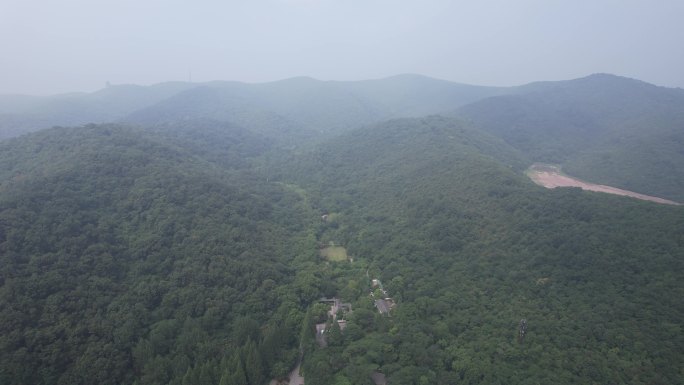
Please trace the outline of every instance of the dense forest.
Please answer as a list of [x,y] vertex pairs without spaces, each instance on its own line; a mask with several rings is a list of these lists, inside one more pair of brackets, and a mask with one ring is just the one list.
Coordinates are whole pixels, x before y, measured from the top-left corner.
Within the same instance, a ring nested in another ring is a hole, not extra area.
[[56,128],[2,144],[3,179],[0,202],[0,229],[2,280],[0,307],[2,333],[0,382],[10,384],[170,383],[216,383],[234,374],[234,366],[243,365],[251,383],[259,383],[275,369],[292,366],[296,355],[296,343],[306,304],[317,296],[318,287],[296,279],[291,264],[296,255],[303,255],[315,245],[307,245],[308,212],[297,195],[275,184],[267,184],[236,172],[229,174],[195,157],[188,151],[150,138],[136,131],[115,126],[89,126],[81,128]]
[[604,74],[597,74],[582,79],[560,82],[535,83],[522,87],[523,92],[484,99],[460,108],[455,115],[467,118],[489,133],[497,135],[513,146],[529,155],[532,161],[562,164],[569,173],[588,180],[684,202],[684,154],[681,150],[684,142],[684,90],[659,87],[635,80]]
[[[76,112],[78,105],[98,106],[82,119],[119,122],[48,128],[0,142],[0,384],[178,384],[262,385],[284,379],[298,366],[307,384],[365,385],[384,377],[389,384],[672,384],[684,382],[684,284],[684,208],[569,188],[547,190],[532,183],[523,172],[534,161],[552,162],[591,180],[684,201],[679,173],[681,92],[603,74],[564,83],[539,83],[513,88],[474,87],[407,75],[375,82],[320,82],[306,78],[259,85],[220,83],[192,87],[184,83],[102,90],[97,98],[80,95],[61,103]],[[54,100],[23,100],[11,117],[27,123],[43,105],[48,122],[62,110]],[[323,298],[337,298],[350,306],[332,316]],[[331,244],[347,252],[340,258],[330,258],[322,251]],[[391,296],[392,308],[384,312],[375,300]],[[0,121],[12,109],[0,99]]]
[[[480,133],[465,130],[462,123],[439,118],[394,121],[368,131],[352,133],[316,161],[319,174],[302,181],[321,190],[321,207],[344,214],[322,236],[343,240],[352,255],[368,257],[371,271],[376,272],[399,303],[391,317],[370,322],[352,317],[366,334],[346,335],[333,346],[313,352],[312,359],[326,371],[306,372],[308,377],[322,376],[313,383],[329,383],[328,373],[338,373],[337,381],[346,376],[352,384],[368,383],[368,373],[380,369],[392,384],[519,383],[677,383],[681,378],[681,321],[684,309],[678,298],[684,293],[679,278],[682,270],[684,213],[679,209],[572,189],[548,192],[531,184],[519,172],[499,160],[505,153],[497,140],[484,145]],[[524,342],[517,339],[518,323],[525,318],[529,326]],[[357,299],[359,309],[368,298],[366,292]],[[311,175],[312,169],[301,169],[293,174]],[[369,157],[368,147],[376,149]]]

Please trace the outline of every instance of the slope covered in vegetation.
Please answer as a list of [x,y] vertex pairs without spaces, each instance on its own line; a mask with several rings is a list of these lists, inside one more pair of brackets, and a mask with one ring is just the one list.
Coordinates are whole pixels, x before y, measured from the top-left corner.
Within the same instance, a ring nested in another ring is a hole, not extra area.
[[[308,384],[372,384],[372,375],[384,374],[391,384],[629,383],[634,384],[681,384],[684,259],[684,208],[571,189],[548,190],[533,184],[522,172],[535,159],[549,159],[582,169],[592,168],[604,150],[644,157],[650,145],[626,146],[641,142],[679,152],[677,120],[679,93],[604,75],[565,83],[534,84],[516,89],[520,95],[487,99],[459,110],[471,121],[436,116],[396,119],[352,129],[389,116],[417,114],[510,90],[469,88],[418,77],[405,76],[372,82],[320,82],[305,78],[259,85],[215,83],[181,91],[127,116],[139,126],[101,125],[50,129],[0,142],[0,384],[101,384],[262,385],[272,378],[281,379],[300,362]],[[650,180],[638,173],[660,163],[673,177],[668,188],[681,194],[677,155],[659,152],[643,163],[620,162],[627,176],[643,182]],[[344,329],[330,318],[321,297],[335,297],[352,306],[338,315],[346,321]],[[392,296],[396,308],[383,301],[382,313],[373,305],[378,296]],[[322,249],[334,243],[341,258],[326,257]],[[654,123],[651,137],[641,129],[648,122]],[[29,109],[31,100],[12,101]],[[327,331],[316,336],[316,323]],[[667,191],[665,183],[651,188]]]
[[[570,189],[548,191],[534,185],[513,167],[516,157],[496,140],[488,140],[457,121],[434,118],[396,121],[348,135],[326,145],[323,157],[312,153],[296,167],[293,177],[319,195],[320,210],[338,213],[333,224],[325,224],[320,237],[342,241],[351,254],[368,261],[370,274],[379,276],[398,304],[389,319],[373,309],[367,291],[353,298],[356,311],[349,318],[346,332],[331,331],[332,342],[325,348],[311,348],[304,362],[305,375],[315,383],[369,384],[372,372],[383,371],[391,384],[520,383],[678,383],[683,377],[677,366],[684,343],[680,331],[684,308],[678,299],[684,293],[681,283],[684,243],[680,230],[684,224],[684,211],[678,208]],[[346,280],[340,277],[339,294],[349,296],[351,292]],[[518,338],[520,320],[525,319],[529,328],[523,339]],[[363,273],[350,271],[352,279],[363,280]]]
[[274,371],[284,371],[294,364],[303,306],[317,290],[296,282],[291,263],[304,236],[308,218],[300,198],[277,185],[267,184],[238,172],[226,173],[182,149],[139,131],[113,126],[50,129],[2,144],[0,152],[0,267],[3,276],[0,285],[0,381],[4,384],[87,384],[152,383],[199,384],[232,381],[239,367],[251,383],[260,383]]
[[684,154],[681,150],[684,139],[684,91],[651,85],[637,80],[602,74],[597,74],[584,78],[561,82],[534,83],[520,88],[516,94],[488,98],[460,108],[458,114],[469,119],[489,133],[499,136],[516,148],[528,154],[533,161],[562,164],[570,174],[596,183],[605,184],[675,200],[684,200]]

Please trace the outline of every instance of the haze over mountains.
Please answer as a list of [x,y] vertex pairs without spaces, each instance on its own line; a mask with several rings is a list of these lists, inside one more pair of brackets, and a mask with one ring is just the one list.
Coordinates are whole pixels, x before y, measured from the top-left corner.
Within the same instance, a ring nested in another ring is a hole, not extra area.
[[504,93],[504,89],[463,85],[415,75],[401,75],[385,79],[353,82],[334,82],[320,81],[309,78],[294,78],[271,83],[251,84],[235,82],[214,82],[201,84],[183,83],[166,83],[148,87],[130,86],[113,86],[91,94],[60,95],[53,97],[4,96],[0,103],[2,115],[3,138],[17,134],[17,126],[22,126],[27,131],[59,124],[79,124],[114,121],[150,124],[187,119],[210,119],[250,125],[257,129],[270,126],[296,125],[298,129],[319,131],[342,130],[398,116],[418,116],[437,113],[489,96]]
[[[390,384],[431,384],[598,383],[671,384],[683,382],[684,323],[684,208],[571,188],[548,190],[533,184],[523,171],[534,162],[559,164],[565,172],[595,182],[684,202],[684,92],[605,73],[573,80],[534,83],[517,87],[479,87],[412,75],[353,82],[331,82],[299,77],[260,85],[235,82],[165,83],[152,86],[113,86],[88,95],[0,96],[0,384],[266,384],[271,379],[283,380],[293,367],[301,366],[307,384],[371,384],[381,372]],[[335,297],[352,304],[353,311],[339,312],[346,329],[330,318],[320,297]],[[328,260],[320,250],[331,243],[346,248],[350,260]],[[372,306],[377,295],[391,295],[396,304],[387,317]],[[317,344],[315,324],[324,324],[326,345]],[[377,291],[370,278],[380,278],[388,294]]]
[[351,129],[393,118],[441,114],[469,119],[476,127],[499,137],[524,154],[530,162],[548,162],[561,164],[568,172],[591,181],[684,202],[684,155],[680,150],[684,141],[684,90],[654,86],[640,81],[606,74],[598,74],[575,80],[533,83],[517,87],[485,87],[466,85],[414,75],[400,75],[384,79],[350,82],[319,81],[309,78],[295,78],[269,83],[251,84],[235,82],[187,83],[165,83],[147,87],[133,86],[113,86],[91,94],[69,94],[50,97],[8,96],[0,97],[0,139],[51,126],[109,122],[153,126],[195,120],[210,120],[227,123],[280,142],[295,145],[316,138],[330,137]]
[[486,131],[499,136],[537,161],[562,164],[569,173],[590,180],[631,190],[643,191],[680,201],[684,199],[684,170],[681,166],[684,161],[684,90],[658,87],[632,79],[600,74],[570,81],[532,84],[524,87],[527,92],[485,99],[459,109],[458,114],[472,120]]

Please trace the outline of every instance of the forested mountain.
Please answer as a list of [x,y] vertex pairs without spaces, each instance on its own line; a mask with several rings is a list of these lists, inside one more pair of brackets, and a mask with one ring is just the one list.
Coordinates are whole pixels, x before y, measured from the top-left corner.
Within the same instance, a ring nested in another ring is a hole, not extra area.
[[6,95],[0,96],[0,140],[20,135],[29,132],[58,125],[77,125],[89,123],[111,122],[134,111],[156,103],[192,86],[191,84],[179,82],[169,82],[146,87],[131,85],[112,86],[90,94],[82,93],[75,93],[41,97],[14,95]]
[[[680,383],[683,342],[680,330],[684,307],[679,299],[684,293],[680,280],[684,261],[684,210],[613,196],[582,192],[578,189],[546,190],[533,185],[516,170],[519,159],[510,147],[471,129],[463,123],[440,118],[392,121],[371,129],[354,132],[327,144],[318,152],[300,156],[287,170],[307,188],[318,192],[322,211],[339,213],[334,224],[326,227],[320,237],[341,241],[353,255],[369,259],[371,273],[378,274],[398,304],[390,319],[376,316],[373,323],[356,312],[352,319],[365,333],[344,333],[329,347],[315,350],[305,358],[305,374],[316,383],[369,383],[370,372],[381,370],[391,384],[640,383]],[[516,339],[520,319],[526,319],[529,326],[524,340]],[[364,308],[365,292],[356,299],[355,308]]]
[[308,138],[317,133],[337,133],[394,117],[417,116],[441,112],[490,95],[508,92],[503,88],[483,87],[464,85],[413,75],[402,75],[384,79],[350,82],[319,81],[311,78],[294,78],[271,83],[249,84],[230,82],[215,82],[179,94],[167,100],[128,116],[124,121],[133,123],[150,124],[193,118],[207,118],[234,123],[280,139],[284,137]]
[[[0,330],[0,382],[4,384],[86,384],[157,383],[200,384],[231,380],[239,366],[251,383],[260,383],[274,370],[285,370],[294,363],[304,304],[316,297],[317,290],[297,281],[292,263],[306,234],[308,212],[297,195],[276,184],[268,184],[239,172],[225,172],[188,151],[142,132],[116,126],[90,126],[79,128],[56,128],[2,143],[0,150]],[[226,151],[243,157],[246,151],[226,147]]]
[[72,94],[44,97],[0,96],[0,139],[16,136],[22,133],[55,125],[71,125],[117,121],[150,125],[185,120],[208,119],[232,123],[280,139],[294,138],[301,139],[322,132],[336,132],[395,117],[416,116],[441,112],[487,96],[509,92],[504,88],[471,86],[415,75],[402,75],[384,79],[350,82],[321,81],[302,77],[273,82],[252,84],[235,82],[183,83],[164,83],[147,87],[133,86],[112,86],[91,94]]
[[562,164],[569,173],[592,181],[681,201],[684,201],[684,131],[684,90],[659,87],[636,80],[603,74],[569,81],[534,83],[517,89],[517,94],[491,97],[460,108],[457,114],[473,121],[478,126],[490,133],[499,136],[513,146],[530,155],[531,160],[536,161]]
[[[684,382],[684,338],[681,333],[684,316],[684,208],[568,188],[548,190],[534,184],[522,173],[533,161],[560,162],[568,172],[602,183],[631,187],[581,172],[609,170],[614,178],[651,184],[647,169],[663,180],[642,191],[677,199],[681,192],[681,92],[607,75],[509,88],[472,87],[411,75],[371,81],[323,82],[304,77],[263,84],[220,82],[201,84],[174,83],[151,87],[111,87],[96,94],[74,95],[73,120],[99,115],[120,123],[50,128],[0,142],[0,384],[83,384],[264,385],[300,365],[307,384],[368,385],[381,373],[392,384],[671,384]],[[0,112],[23,119],[39,110],[36,98],[7,97]],[[332,321],[320,297],[335,297],[352,306],[339,314],[346,327]],[[396,306],[383,315],[372,301],[381,295],[392,296]],[[345,251],[342,258],[329,258],[323,250],[332,245]],[[44,116],[47,121],[70,109],[57,106]],[[457,110],[458,118],[430,114]],[[375,288],[373,277],[385,284]]]
[[147,126],[183,125],[191,127],[194,121],[212,121],[237,127],[291,148],[316,140],[320,141],[343,132],[392,118],[420,116],[448,112],[472,121],[474,125],[502,139],[526,155],[529,162],[560,163],[567,172],[590,181],[684,202],[684,155],[680,150],[684,142],[684,91],[651,85],[637,80],[598,73],[585,78],[566,81],[532,83],[524,86],[504,88],[471,86],[414,75],[401,75],[383,79],[350,82],[322,81],[304,77],[266,83],[212,82],[199,84],[176,82],[145,87],[135,86],[112,86],[91,94],[69,94],[50,97],[4,96],[0,99],[0,139],[51,126],[115,121]]

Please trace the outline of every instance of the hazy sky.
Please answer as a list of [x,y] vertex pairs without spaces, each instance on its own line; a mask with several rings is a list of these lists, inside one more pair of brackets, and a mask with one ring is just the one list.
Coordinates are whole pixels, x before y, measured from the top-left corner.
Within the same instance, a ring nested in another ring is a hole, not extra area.
[[401,73],[416,73],[459,82],[487,85],[515,85],[537,80],[555,80],[575,78],[601,71],[636,78],[660,85],[684,87],[684,0],[301,0],[0,0],[0,93],[44,94],[71,91],[92,91],[103,87],[105,82],[147,84],[171,80],[188,80],[191,72],[193,81],[232,80],[259,82],[304,75],[324,80],[352,80],[383,77]]

